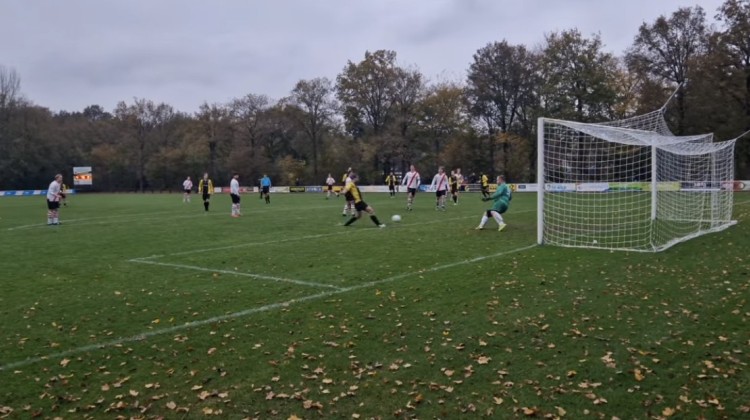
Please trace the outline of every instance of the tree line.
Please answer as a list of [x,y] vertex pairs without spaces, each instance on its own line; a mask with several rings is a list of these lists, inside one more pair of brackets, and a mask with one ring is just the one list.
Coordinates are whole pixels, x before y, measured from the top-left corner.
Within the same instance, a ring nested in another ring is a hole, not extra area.
[[[80,111],[52,111],[22,96],[20,75],[12,68],[0,65],[0,189],[31,189],[46,185],[55,173],[62,172],[68,177],[73,166],[93,166],[96,190],[113,191],[178,189],[186,175],[200,176],[205,170],[222,186],[236,170],[247,185],[266,173],[279,185],[295,183],[322,184],[329,171],[337,178],[347,167],[355,165],[364,183],[381,183],[389,171],[403,172],[413,163],[427,176],[441,166],[462,168],[464,173],[505,174],[512,183],[534,181],[536,161],[536,119],[540,116],[585,122],[619,119],[658,109],[678,87],[665,116],[676,135],[714,132],[718,139],[732,138],[750,129],[750,0],[725,0],[710,23],[702,7],[683,8],[640,26],[631,46],[619,57],[605,51],[599,35],[585,36],[576,29],[548,33],[541,46],[533,49],[503,41],[490,42],[476,51],[464,81],[429,82],[417,68],[399,65],[395,50],[366,51],[361,62],[348,61],[334,81],[324,77],[298,81],[286,98],[272,99],[260,93],[248,93],[224,103],[203,103],[196,113],[180,112],[168,104],[141,98],[119,102],[113,111],[94,104]],[[750,151],[749,140],[738,142],[735,166],[737,179],[750,179]]]

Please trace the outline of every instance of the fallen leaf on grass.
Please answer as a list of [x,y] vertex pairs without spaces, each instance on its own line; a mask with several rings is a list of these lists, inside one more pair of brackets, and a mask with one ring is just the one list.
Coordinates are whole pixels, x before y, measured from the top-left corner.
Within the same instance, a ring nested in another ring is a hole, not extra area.
[[616,364],[615,360],[611,357],[613,353],[611,352],[607,352],[601,359],[605,364],[607,367],[612,368],[616,368]]
[[310,400],[307,400],[303,401],[303,407],[308,410],[313,409],[321,410],[324,408],[323,407],[322,403]]

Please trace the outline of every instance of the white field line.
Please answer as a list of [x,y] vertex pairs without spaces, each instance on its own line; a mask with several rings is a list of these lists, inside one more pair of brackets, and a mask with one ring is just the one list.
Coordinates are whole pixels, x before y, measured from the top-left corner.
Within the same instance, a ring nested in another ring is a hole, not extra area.
[[[107,216],[99,216],[87,218],[73,219],[62,219],[63,224],[74,224],[78,226],[85,225],[110,224],[112,220],[120,222],[164,220],[164,217],[142,217],[144,216],[167,215],[174,214],[174,210],[164,212],[137,213]],[[266,213],[290,211],[299,211],[299,209],[291,207],[287,208],[279,208],[258,210],[256,211],[248,206],[245,210],[249,216]],[[16,226],[5,229],[10,231],[33,228],[47,227],[46,222],[26,225]],[[201,211],[193,214],[170,217],[170,219],[183,218],[204,217],[198,215],[205,213]],[[212,211],[207,216],[229,216],[229,212],[220,211],[222,212]],[[306,207],[306,209],[320,209],[331,208],[331,206],[315,206],[311,207]]]
[[341,289],[328,291],[293,299],[283,302],[275,303],[218,316],[161,329],[146,332],[128,337],[124,337],[105,342],[78,347],[64,351],[37,357],[32,357],[19,361],[0,365],[0,371],[11,370],[38,363],[45,360],[62,358],[78,354],[116,346],[127,343],[145,340],[149,338],[172,333],[223,321],[235,319],[290,306],[294,304],[326,298],[332,296],[375,286],[412,276],[439,271],[445,269],[477,262],[506,255],[525,251],[534,248],[537,244],[531,244],[523,247],[466,260],[462,260],[421,270],[409,272]]
[[[336,232],[310,235],[287,238],[260,242],[250,242],[211,248],[199,249],[168,254],[147,256],[147,257],[136,258],[129,261],[140,262],[147,260],[167,257],[172,256],[180,256],[206,252],[225,250],[238,248],[276,244],[304,240],[351,234],[354,232],[377,232],[382,231],[376,227],[370,229],[344,229]],[[471,218],[476,218],[476,216],[464,216],[453,218],[443,219],[426,222],[407,224],[403,224],[399,229],[409,228],[417,226],[439,223],[443,223],[449,221],[461,220]]]
[[[132,261],[136,260],[141,261],[166,257],[171,256],[179,256],[205,252],[225,250],[245,247],[260,246],[289,242],[327,237],[345,235],[354,232],[375,232],[381,230],[374,228],[373,229],[353,230],[345,230],[337,232],[302,236],[261,242],[250,242],[211,248],[200,249],[175,253],[159,255],[155,255],[133,259]],[[443,223],[448,221],[452,221],[479,218],[474,215],[472,216],[466,216],[434,220],[426,222],[403,224],[400,225],[399,229],[411,228],[412,227],[439,223]],[[513,214],[536,212],[536,209],[516,212]]]
[[289,283],[312,287],[325,288],[330,288],[336,290],[341,290],[342,288],[337,286],[326,284],[271,276],[229,270],[217,269],[213,269],[204,267],[178,264],[166,263],[137,259],[133,259],[128,262],[169,267],[181,269],[202,271],[206,272],[227,274],[229,275],[249,277],[258,279]]
[[744,201],[736,202],[733,204],[736,206],[744,205],[750,203],[750,200],[742,200]]
[[[112,225],[118,223],[122,223],[139,222],[139,224],[143,222],[160,221],[166,220],[162,217],[137,217],[127,218],[122,217],[115,222],[109,221],[100,221],[88,222],[87,219],[77,219],[82,222],[77,222],[74,220],[61,220],[63,225],[87,226],[98,225]],[[8,230],[15,230],[41,227],[48,228],[46,222],[41,224],[38,224],[22,226],[12,228],[8,228]],[[190,215],[169,216],[169,220],[201,217],[202,216]],[[208,216],[219,216],[219,214],[211,214]]]
[[[82,224],[84,224],[79,222],[85,222],[97,220],[113,220],[128,219],[124,221],[137,220],[143,216],[152,216],[160,214],[172,214],[175,212],[151,212],[147,213],[135,213],[118,215],[104,216],[99,216],[87,218],[73,219],[62,219],[63,223]],[[9,231],[45,226],[46,227],[46,222],[26,225],[16,226],[5,229]]]

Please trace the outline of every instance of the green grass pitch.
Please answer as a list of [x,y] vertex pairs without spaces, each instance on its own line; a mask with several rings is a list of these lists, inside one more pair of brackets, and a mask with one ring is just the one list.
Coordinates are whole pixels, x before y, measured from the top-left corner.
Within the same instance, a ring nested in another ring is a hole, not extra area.
[[[243,196],[243,217],[231,219],[229,197],[216,194],[207,214],[198,196],[186,205],[178,194],[86,194],[72,196],[61,212],[62,226],[47,226],[43,197],[0,198],[0,417],[19,418],[388,418],[395,417],[448,418],[463,416],[563,418],[739,418],[750,412],[750,253],[750,196],[736,194],[734,214],[739,223],[723,232],[706,235],[657,254],[617,252],[536,246],[536,196],[516,194],[505,217],[508,228],[498,233],[492,220],[484,231],[474,231],[486,206],[476,194],[465,194],[444,212],[435,211],[433,193],[418,194],[414,211],[405,211],[405,195],[363,194],[387,227],[379,230],[366,216],[351,227],[341,227],[343,198],[326,200],[322,194],[273,194],[270,206],[251,193]],[[394,213],[404,217],[401,223],[390,222]]]

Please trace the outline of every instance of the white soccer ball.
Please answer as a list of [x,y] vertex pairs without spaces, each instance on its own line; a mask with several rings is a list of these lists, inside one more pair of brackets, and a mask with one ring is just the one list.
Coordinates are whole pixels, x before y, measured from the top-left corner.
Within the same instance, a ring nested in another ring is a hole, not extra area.
[[391,220],[394,222],[400,222],[401,220],[401,216],[396,214],[391,217]]

